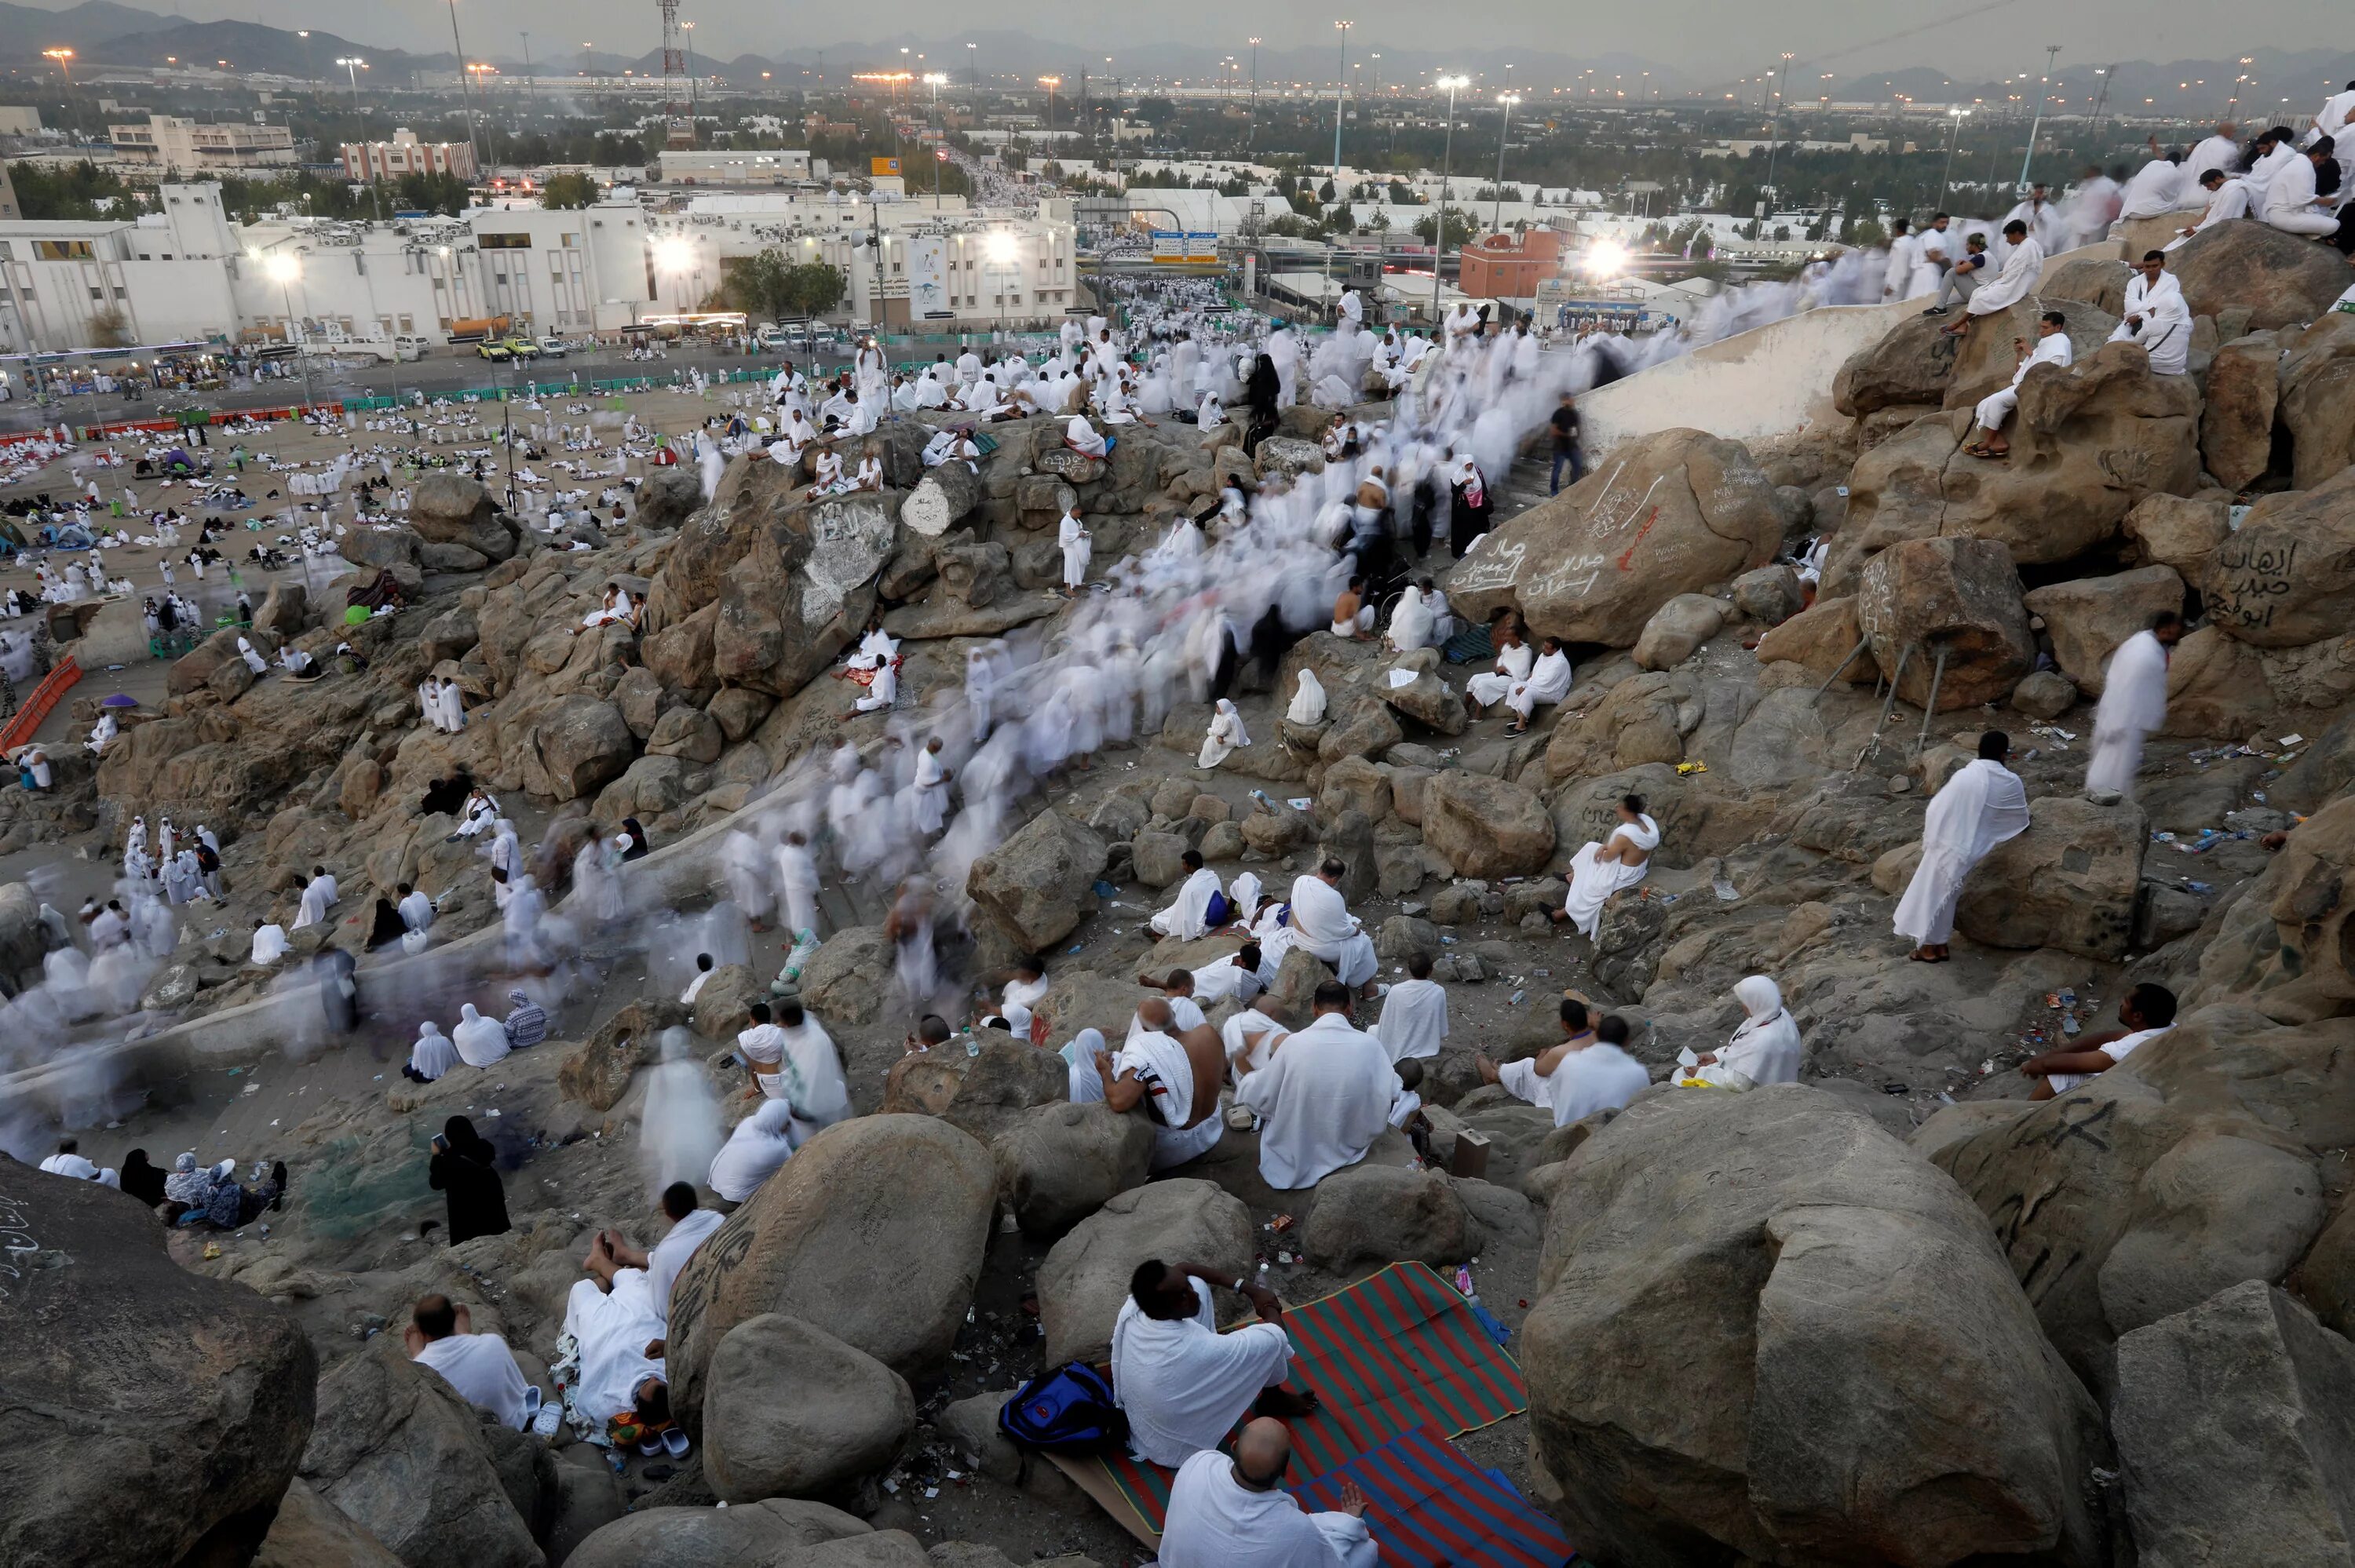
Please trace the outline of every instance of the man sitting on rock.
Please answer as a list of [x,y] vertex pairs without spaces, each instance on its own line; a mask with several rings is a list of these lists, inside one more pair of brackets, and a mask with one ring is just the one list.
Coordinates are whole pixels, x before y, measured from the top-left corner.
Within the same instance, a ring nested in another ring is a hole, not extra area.
[[[1111,1372],[1115,1400],[1129,1418],[1131,1453],[1149,1463],[1177,1467],[1197,1453],[1216,1448],[1238,1418],[1256,1404],[1262,1414],[1279,1417],[1304,1414],[1318,1407],[1314,1393],[1283,1390],[1293,1351],[1275,1294],[1265,1287],[1194,1262],[1171,1265],[1151,1258],[1136,1267],[1112,1332]],[[1250,1301],[1261,1320],[1230,1334],[1218,1333],[1214,1291],[1233,1290]]]
[[1297,877],[1292,890],[1290,921],[1302,947],[1332,967],[1341,983],[1370,999],[1379,994],[1375,985],[1380,962],[1372,941],[1362,930],[1361,922],[1349,913],[1338,884],[1348,869],[1345,862],[1330,855],[1323,860],[1316,873]]
[[[1168,1027],[1173,1033],[1179,1033],[1205,1022],[1204,1010],[1195,997],[1195,976],[1191,970],[1178,967],[1157,980],[1140,974],[1140,984],[1162,991],[1169,1012]],[[1141,1008],[1131,1022],[1129,1036],[1133,1039],[1141,1028],[1151,1027],[1144,1022],[1144,1013]]]
[[1407,959],[1409,980],[1393,985],[1384,999],[1382,1011],[1372,1032],[1393,1060],[1437,1056],[1449,1032],[1445,988],[1430,978],[1434,965],[1429,954],[1418,950]]
[[571,1395],[575,1414],[602,1430],[631,1428],[650,1434],[669,1426],[671,1419],[665,1361],[666,1314],[655,1308],[647,1272],[621,1261],[612,1234],[601,1230],[593,1239],[583,1267],[592,1277],[575,1283],[569,1297],[564,1329],[579,1345],[579,1375]]
[[1292,1455],[1288,1428],[1270,1416],[1247,1423],[1237,1441],[1234,1458],[1212,1449],[1196,1453],[1180,1466],[1172,1486],[1160,1549],[1162,1568],[1374,1568],[1380,1554],[1364,1522],[1365,1499],[1353,1484],[1344,1483],[1339,1511],[1309,1513],[1282,1486]]
[[1199,1157],[1216,1145],[1224,1129],[1217,1101],[1226,1063],[1220,1034],[1203,1024],[1197,1008],[1191,1027],[1177,1023],[1169,1000],[1152,997],[1141,1004],[1128,1039],[1101,1069],[1105,1086],[1105,1102],[1114,1112],[1124,1114],[1143,1104],[1156,1131],[1152,1170],[1166,1170]]
[[1556,1127],[1562,1127],[1602,1110],[1623,1108],[1650,1083],[1649,1072],[1616,1043],[1603,1041],[1585,1001],[1567,997],[1558,1004],[1562,1042],[1529,1058],[1497,1065],[1484,1054],[1476,1054],[1476,1065],[1484,1084],[1501,1085],[1510,1095],[1552,1112]]
[[2066,369],[2073,366],[2073,346],[2066,330],[2066,317],[2058,310],[2044,312],[2038,323],[2039,340],[2032,347],[2024,340],[2013,340],[2019,363],[2009,384],[1980,400],[1976,408],[1976,426],[1982,433],[1977,440],[1964,447],[1964,455],[1998,461],[2009,456],[2009,441],[2001,428],[2019,405],[2019,388],[2030,371],[2038,365],[2050,364]]
[[1220,877],[1207,867],[1199,850],[1189,848],[1181,854],[1181,864],[1188,874],[1172,905],[1156,913],[1149,927],[1157,935],[1192,941],[1225,924],[1231,916]]
[[2040,1080],[2030,1096],[2032,1100],[2046,1100],[2071,1090],[2126,1059],[2133,1051],[2172,1031],[2178,1004],[2174,994],[2165,987],[2147,982],[2135,985],[2118,1006],[2117,1017],[2122,1028],[2078,1039],[2070,1049],[2042,1053],[2021,1064],[2022,1075]]
[[1084,456],[1100,460],[1108,456],[1109,445],[1104,436],[1095,429],[1084,414],[1073,414],[1066,423],[1064,443],[1068,448]]
[[1380,1041],[1353,1027],[1349,990],[1337,981],[1327,981],[1316,989],[1312,1024],[1282,1039],[1265,1066],[1241,1078],[1236,1097],[1261,1118],[1260,1171],[1271,1187],[1285,1191],[1311,1186],[1330,1173],[1359,1161],[1386,1128],[1396,1082],[1390,1054]]
[[725,1216],[717,1211],[699,1208],[696,1188],[683,1181],[671,1183],[662,1193],[659,1207],[671,1224],[668,1234],[650,1250],[641,1251],[616,1238],[610,1239],[613,1255],[620,1266],[645,1271],[655,1309],[666,1317],[672,1288],[679,1274],[710,1234],[723,1224]]
[[410,1359],[440,1374],[468,1404],[487,1414],[509,1430],[526,1429],[538,1403],[502,1336],[473,1332],[469,1308],[437,1293],[421,1297],[415,1305],[411,1320],[403,1336]]
[[1977,759],[1957,769],[1934,797],[1925,813],[1921,859],[1895,913],[1894,930],[1917,943],[1909,958],[1917,962],[1945,962],[1950,959],[1948,942],[1960,894],[1971,869],[1993,849],[2026,830],[2030,821],[2022,782],[2004,766],[2010,751],[2008,735],[1992,729],[1980,736]]

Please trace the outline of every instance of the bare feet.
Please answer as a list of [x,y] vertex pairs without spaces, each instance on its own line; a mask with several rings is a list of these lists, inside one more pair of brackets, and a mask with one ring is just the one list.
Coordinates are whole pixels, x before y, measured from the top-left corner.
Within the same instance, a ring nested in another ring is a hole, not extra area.
[[1305,1390],[1296,1391],[1278,1387],[1263,1390],[1254,1405],[1259,1414],[1280,1418],[1305,1416],[1321,1409],[1321,1401],[1314,1392]]
[[1486,1085],[1496,1085],[1501,1080],[1498,1067],[1483,1053],[1475,1052],[1475,1064],[1482,1083]]

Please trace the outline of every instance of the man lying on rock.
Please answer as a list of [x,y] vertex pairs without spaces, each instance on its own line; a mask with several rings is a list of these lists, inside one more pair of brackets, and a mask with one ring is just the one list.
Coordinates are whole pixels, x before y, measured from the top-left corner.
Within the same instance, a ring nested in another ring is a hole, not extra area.
[[[1154,1258],[1137,1266],[1113,1330],[1111,1365],[1114,1396],[1130,1420],[1130,1448],[1137,1457],[1155,1464],[1177,1467],[1196,1452],[1215,1448],[1246,1410],[1278,1417],[1305,1415],[1319,1407],[1314,1393],[1283,1389],[1293,1351],[1276,1295],[1267,1287],[1197,1263],[1167,1264]],[[1219,1333],[1215,1292],[1233,1290],[1252,1305],[1260,1320],[1228,1335]]]
[[569,1298],[564,1330],[577,1341],[580,1365],[571,1397],[574,1414],[611,1437],[617,1446],[638,1444],[671,1427],[665,1356],[666,1326],[645,1270],[623,1263],[612,1234],[601,1230],[593,1238],[583,1267],[592,1277],[576,1282]]
[[2042,1053],[2021,1064],[2022,1075],[2040,1080],[2030,1097],[2033,1100],[2046,1100],[2071,1090],[2122,1061],[2135,1050],[2169,1033],[2174,1025],[2178,1001],[2168,988],[2148,982],[2136,985],[2121,1001],[2116,1016],[2123,1028],[2081,1038],[2069,1049]]

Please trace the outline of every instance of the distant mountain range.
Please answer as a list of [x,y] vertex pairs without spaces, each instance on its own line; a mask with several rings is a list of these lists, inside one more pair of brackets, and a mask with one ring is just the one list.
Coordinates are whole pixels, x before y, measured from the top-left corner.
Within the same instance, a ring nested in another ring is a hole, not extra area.
[[[946,37],[909,34],[770,55],[745,52],[724,61],[696,58],[695,71],[751,90],[846,80],[856,71],[944,69],[957,80],[1060,74],[1065,93],[1077,96],[1082,77],[1132,82],[1144,76],[1249,85],[1250,49],[1223,50],[1181,40],[1100,48],[1005,29],[975,29]],[[306,38],[293,30],[240,21],[193,22],[109,0],[87,0],[58,12],[0,1],[0,63],[46,70],[41,50],[64,46],[77,50],[76,69],[227,59],[235,69],[332,80],[337,56],[363,55],[377,83],[406,86],[413,72],[454,70],[453,53],[412,53],[314,28]],[[2105,93],[2111,112],[2158,112],[2190,122],[2221,116],[2243,69],[2232,60],[2075,61],[2061,65],[2049,87],[2026,75],[2012,81],[1958,81],[1929,67],[1827,77],[1798,60],[1787,90],[1794,109],[1813,101],[1974,103],[2030,112],[2047,93],[2062,111],[2084,112]],[[1534,91],[1584,83],[1635,100],[1690,97],[1762,104],[1759,86],[1697,79],[1661,62],[1622,52],[1586,56],[1502,46],[1444,53],[1358,38],[1348,52],[1352,75],[1365,90],[1446,70],[1472,76],[1475,99],[1523,84]],[[2254,50],[2238,99],[2244,121],[2297,120],[2355,75],[2355,50]],[[1267,48],[1258,52],[1258,78],[1263,89],[1294,81],[1330,88],[1338,48]],[[565,79],[585,69],[602,74],[659,71],[659,48],[636,55],[572,51],[534,60],[529,71],[539,79]],[[525,63],[503,51],[484,56],[508,75],[525,71]]]

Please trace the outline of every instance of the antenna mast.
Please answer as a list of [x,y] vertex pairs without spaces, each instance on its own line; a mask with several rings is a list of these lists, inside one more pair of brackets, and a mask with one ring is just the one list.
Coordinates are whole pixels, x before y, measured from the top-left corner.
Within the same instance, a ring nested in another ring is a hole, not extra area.
[[683,49],[678,45],[677,14],[679,0],[655,0],[661,16],[663,74],[666,90],[666,146],[675,149],[692,148],[695,143],[695,122]]

